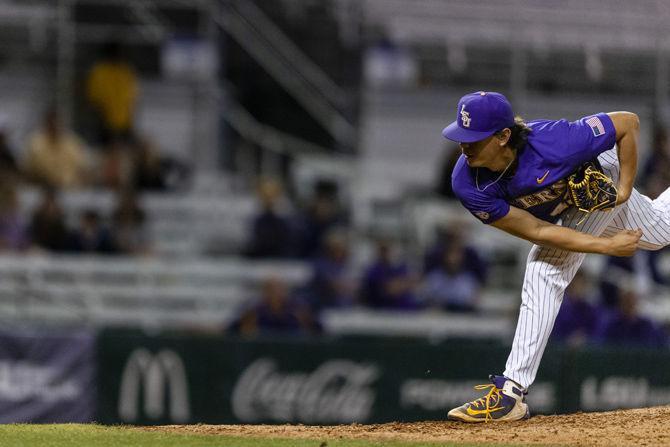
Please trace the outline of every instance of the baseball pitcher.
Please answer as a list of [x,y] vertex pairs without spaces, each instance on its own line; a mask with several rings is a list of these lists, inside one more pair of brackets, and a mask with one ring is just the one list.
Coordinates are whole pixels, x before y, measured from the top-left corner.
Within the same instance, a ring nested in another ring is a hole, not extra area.
[[503,375],[490,375],[490,383],[476,388],[487,391],[483,397],[451,410],[448,414],[449,419],[467,422],[510,421],[528,418],[530,413],[524,398],[534,380],[566,288],[588,252],[617,256],[632,256],[637,249],[657,250],[670,243],[670,188],[653,201],[633,188],[637,165],[638,116],[629,112],[600,113],[572,122],[565,120],[538,120],[525,122],[513,114],[511,104],[502,94],[482,91],[465,95],[458,103],[456,120],[442,131],[444,137],[459,143],[462,153],[452,173],[453,190],[465,208],[481,221],[534,244],[528,256],[522,292],[522,303],[512,347]]

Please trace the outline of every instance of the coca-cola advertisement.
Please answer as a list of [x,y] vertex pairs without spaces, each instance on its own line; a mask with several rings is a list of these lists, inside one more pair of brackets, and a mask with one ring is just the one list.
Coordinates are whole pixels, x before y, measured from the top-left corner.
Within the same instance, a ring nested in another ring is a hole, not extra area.
[[[107,330],[99,338],[100,399],[97,420],[103,423],[137,424],[141,425],[199,423],[225,424],[230,423],[277,424],[290,423],[322,425],[441,419],[456,400],[474,395],[475,380],[493,372],[497,362],[505,361],[506,347],[488,343],[470,343],[466,352],[460,343],[429,344],[410,340],[348,339],[301,339],[293,338],[251,339],[198,335],[149,336]],[[540,372],[534,406],[544,412],[556,412],[559,402],[555,379]],[[549,374],[561,369],[550,365]]]
[[234,415],[241,421],[250,422],[269,420],[280,422],[327,423],[340,423],[365,422],[369,420],[376,395],[375,382],[379,375],[379,368],[373,364],[363,364],[343,359],[327,360],[310,372],[281,371],[277,361],[271,357],[263,357],[255,361],[244,370],[237,380],[233,389],[231,402]]

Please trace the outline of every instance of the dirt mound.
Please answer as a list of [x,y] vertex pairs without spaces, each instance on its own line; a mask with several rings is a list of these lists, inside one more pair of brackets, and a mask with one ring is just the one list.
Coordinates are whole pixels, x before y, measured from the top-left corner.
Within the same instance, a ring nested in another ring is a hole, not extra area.
[[241,436],[295,438],[307,438],[323,440],[347,438],[352,439],[421,441],[428,442],[488,442],[520,444],[544,444],[572,446],[670,446],[670,434],[667,429],[670,425],[670,406],[598,413],[579,413],[567,415],[537,416],[525,421],[500,424],[489,423],[473,425],[446,421],[378,424],[368,425],[358,424],[333,426],[277,425],[197,425],[146,427],[147,430],[163,430],[182,433]]

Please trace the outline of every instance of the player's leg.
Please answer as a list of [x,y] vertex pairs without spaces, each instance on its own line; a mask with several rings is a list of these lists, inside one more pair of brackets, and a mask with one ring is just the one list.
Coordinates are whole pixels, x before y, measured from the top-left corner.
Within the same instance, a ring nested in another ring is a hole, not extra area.
[[[616,209],[619,211],[602,235],[611,236],[625,229],[635,229],[640,228],[643,232],[640,242],[640,247],[647,250],[657,250],[670,244],[670,187],[657,198],[653,200],[634,189],[628,201]],[[614,182],[618,183],[618,161],[615,149],[602,153],[599,159],[605,171],[613,178]]]
[[[585,258],[585,254],[538,246],[533,246],[529,254],[522,290],[522,303],[511,352],[506,364],[504,375],[527,389],[533,382],[562,301],[564,292]],[[609,211],[600,211],[586,215],[572,208],[563,215],[561,225],[594,235],[601,235],[624,210],[622,206]],[[601,154],[598,159],[605,174],[611,177],[615,183],[618,182],[619,168],[616,147]]]
[[[529,411],[524,399],[524,392],[533,382],[562,301],[565,289],[572,280],[584,258],[584,254],[537,246],[533,246],[529,254],[522,290],[522,302],[511,352],[506,364],[506,369],[503,376],[492,376],[491,381],[496,390],[492,397],[493,390],[485,397],[465,404],[450,411],[448,418],[468,422],[482,422],[486,420],[516,420],[528,417]],[[599,211],[586,215],[571,208],[562,217],[562,225],[590,234],[599,235],[608,228],[613,219],[621,212],[622,206],[610,211]],[[615,150],[611,149],[599,157],[603,169],[614,181],[618,181],[618,162]]]
[[526,389],[533,383],[547,342],[562,302],[563,294],[586,255],[538,246],[533,246],[529,254],[522,290],[522,301],[511,351],[503,374]]
[[642,229],[643,233],[640,242],[640,247],[647,250],[657,250],[670,244],[670,187],[654,201],[634,189],[628,201],[621,206],[622,210],[613,220],[603,234],[611,236],[625,229]]
[[[564,291],[570,283],[585,258],[585,254],[538,246],[533,246],[529,254],[522,290],[522,302],[511,352],[507,361],[504,376],[513,380],[526,389],[533,383],[545,348],[550,335],[563,298]],[[593,212],[583,220],[583,216],[576,212],[566,217],[562,225],[590,234],[599,235],[607,228],[618,213],[618,209],[607,212]]]
[[[492,376],[491,381],[496,390],[483,398],[465,404],[450,411],[448,415],[449,419],[471,422],[482,422],[486,420],[516,420],[528,417],[529,411],[524,399],[525,391],[535,380],[539,365],[561,304],[564,292],[585,258],[585,254],[534,245],[529,254],[522,290],[522,302],[511,350],[503,376]],[[599,235],[608,227],[621,209],[617,208],[610,211],[597,211],[586,216],[574,210],[564,215],[562,225],[590,234]]]

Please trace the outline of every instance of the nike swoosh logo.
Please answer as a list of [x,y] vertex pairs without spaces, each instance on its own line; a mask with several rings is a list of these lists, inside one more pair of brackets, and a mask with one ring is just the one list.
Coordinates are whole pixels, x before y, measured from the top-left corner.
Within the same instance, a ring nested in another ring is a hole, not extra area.
[[490,413],[497,411],[503,410],[504,408],[505,407],[491,408],[488,410],[475,410],[470,407],[466,407],[466,413],[471,416],[475,416],[483,414]]
[[535,178],[538,184],[544,183],[543,182],[546,178],[550,171],[548,169],[542,177]]

